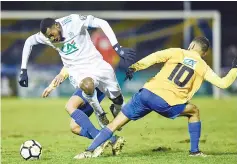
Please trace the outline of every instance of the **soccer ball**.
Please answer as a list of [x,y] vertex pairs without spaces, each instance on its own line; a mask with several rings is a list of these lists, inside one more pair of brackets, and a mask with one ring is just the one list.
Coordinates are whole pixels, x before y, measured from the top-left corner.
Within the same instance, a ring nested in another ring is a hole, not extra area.
[[26,141],[21,145],[20,150],[20,155],[26,160],[34,160],[39,159],[42,152],[42,148],[39,142],[38,142],[34,140],[29,140],[27,141]]

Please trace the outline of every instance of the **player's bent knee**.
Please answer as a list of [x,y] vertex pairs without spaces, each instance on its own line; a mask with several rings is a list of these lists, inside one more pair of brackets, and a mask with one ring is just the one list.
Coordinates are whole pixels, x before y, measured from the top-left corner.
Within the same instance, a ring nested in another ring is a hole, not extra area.
[[111,100],[114,104],[121,105],[122,105],[124,101],[123,98],[122,94],[119,95],[119,96],[114,99],[111,99]]
[[199,111],[198,107],[194,106],[193,111],[193,115],[200,117],[199,116]]
[[185,109],[182,113],[182,116],[186,116],[190,118],[191,117],[195,116],[195,115],[199,114],[199,110],[198,109],[195,105],[191,104],[188,104]]
[[94,80],[92,78],[88,77],[84,79],[83,79],[80,84],[79,87],[83,90],[85,94],[89,95],[93,95],[95,87],[94,86]]

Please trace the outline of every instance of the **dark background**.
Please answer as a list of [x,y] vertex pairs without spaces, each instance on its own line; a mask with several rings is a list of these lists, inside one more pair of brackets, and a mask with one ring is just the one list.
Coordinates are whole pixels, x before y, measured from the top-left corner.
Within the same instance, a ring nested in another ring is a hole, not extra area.
[[[163,2],[155,1],[157,2],[152,1],[148,1],[128,2],[118,2],[120,1],[113,2],[109,2],[103,1],[99,2],[95,2],[77,1],[79,2],[71,1],[65,1],[55,2],[51,1],[43,2],[39,2],[33,1],[35,2],[17,1],[8,2],[4,1],[6,2],[2,2],[2,10],[183,10],[183,1],[178,2],[176,1]],[[237,45],[237,2],[225,1],[220,1],[216,2],[212,1],[197,1],[195,2],[191,2],[191,10],[216,10],[220,11],[222,20],[222,47],[224,48],[232,44]]]
[[[99,11],[110,10],[116,10],[120,11],[125,10],[141,10],[145,11],[154,10],[184,10],[184,1],[176,2],[178,1],[172,2],[173,1],[163,2],[140,1],[138,2],[109,2],[105,1],[99,2],[95,2],[77,1],[79,2],[71,1],[62,1],[58,2],[54,1],[43,1],[39,2],[35,1],[30,2],[26,1],[13,1],[9,2],[5,1],[1,3],[1,9],[14,11],[15,10],[29,10],[33,11],[38,10],[42,11],[45,10],[70,10],[73,14],[73,11],[79,12],[83,10],[95,10]],[[237,2],[230,2],[226,1],[220,2],[207,1],[205,2],[198,1],[194,2],[191,2],[191,10],[218,10],[221,14],[221,53],[221,66],[224,73],[228,70],[232,63],[233,55],[237,55]],[[17,55],[18,58],[21,53],[18,49],[13,53],[11,50],[10,52]],[[20,45],[21,48],[23,46],[24,40],[21,40],[15,43]],[[9,53],[5,51],[5,57],[9,59]],[[4,52],[1,55],[3,62],[4,60]],[[15,76],[16,71],[15,67],[13,71]],[[16,81],[14,76],[14,85],[15,85]],[[21,26],[17,27],[21,29]],[[139,47],[145,47],[144,45]],[[20,60],[19,58],[18,62],[19,64]],[[17,60],[9,60],[11,61],[15,61]],[[149,54],[148,52],[144,54]],[[14,59],[16,57],[13,55]],[[37,49],[34,50],[37,51]]]
[[[171,2],[173,1],[165,2],[144,1],[132,2],[109,2],[105,1],[97,2],[88,2],[82,1],[74,2],[76,1],[67,2],[63,1],[57,2],[49,2],[51,1],[43,2],[38,2],[34,1],[34,2],[15,1],[8,2],[4,1],[2,4],[2,10],[183,10],[183,1],[177,2],[178,1]],[[220,1],[216,2],[210,1],[203,2],[200,1],[196,2],[191,2],[191,10],[217,10],[221,12],[222,18],[223,23],[224,27],[232,25],[237,25],[237,18],[236,20],[237,12],[237,2],[225,1]]]

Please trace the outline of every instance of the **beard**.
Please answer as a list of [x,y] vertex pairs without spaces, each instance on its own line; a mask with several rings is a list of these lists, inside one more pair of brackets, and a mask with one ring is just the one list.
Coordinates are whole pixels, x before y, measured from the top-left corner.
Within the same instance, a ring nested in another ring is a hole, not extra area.
[[62,31],[59,31],[60,40],[58,41],[64,41],[65,39],[62,35]]
[[60,37],[59,41],[64,41],[65,39],[62,35],[62,28],[60,24],[58,22],[58,29],[59,37]]

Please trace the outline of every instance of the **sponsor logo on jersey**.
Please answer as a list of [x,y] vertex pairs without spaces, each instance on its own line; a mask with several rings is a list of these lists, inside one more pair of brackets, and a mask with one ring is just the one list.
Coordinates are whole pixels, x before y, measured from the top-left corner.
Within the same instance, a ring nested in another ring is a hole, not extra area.
[[185,57],[183,61],[183,65],[184,64],[191,67],[191,68],[195,69],[197,61],[191,58],[189,58]]
[[70,15],[69,17],[68,17],[62,21],[62,25],[64,25],[72,21],[72,19]]
[[70,41],[72,42],[66,43],[61,47],[61,51],[65,53],[65,55],[68,55],[78,50],[78,47],[77,49],[76,44],[74,40]]

